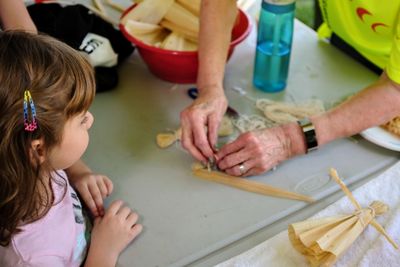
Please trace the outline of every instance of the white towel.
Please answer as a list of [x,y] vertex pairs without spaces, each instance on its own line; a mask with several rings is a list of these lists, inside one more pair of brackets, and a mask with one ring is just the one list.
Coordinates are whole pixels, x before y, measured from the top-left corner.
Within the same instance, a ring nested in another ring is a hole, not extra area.
[[[367,207],[373,200],[379,200],[387,204],[391,209],[385,214],[377,217],[376,220],[385,228],[387,232],[398,245],[400,245],[400,162],[399,162],[380,175],[354,191],[353,194],[362,207]],[[241,254],[216,266],[219,267],[226,267],[230,266],[241,267],[249,266],[253,267],[296,266],[294,267],[308,266],[306,259],[293,248],[289,240],[287,230],[282,232],[257,246]],[[400,266],[400,250],[395,250],[389,242],[370,225],[367,228],[344,254],[339,259],[334,266],[351,266],[370,267],[374,266],[385,267],[391,267]],[[326,217],[339,214],[349,214],[353,212],[354,208],[347,197],[345,196],[316,214],[311,218],[317,218]]]

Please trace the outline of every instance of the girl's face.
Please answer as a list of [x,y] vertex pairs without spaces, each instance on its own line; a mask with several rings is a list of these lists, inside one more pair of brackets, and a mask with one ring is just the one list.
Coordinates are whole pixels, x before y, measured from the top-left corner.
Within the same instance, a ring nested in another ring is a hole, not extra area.
[[94,119],[93,115],[89,112],[84,112],[69,119],[65,124],[61,143],[50,151],[49,159],[52,167],[57,170],[69,168],[71,166],[79,160],[85,151],[88,145],[89,139],[88,131],[91,127],[93,123]]

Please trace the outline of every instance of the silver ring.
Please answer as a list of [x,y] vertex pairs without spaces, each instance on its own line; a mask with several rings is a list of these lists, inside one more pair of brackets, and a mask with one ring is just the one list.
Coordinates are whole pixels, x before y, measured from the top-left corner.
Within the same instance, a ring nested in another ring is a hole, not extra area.
[[243,175],[246,171],[246,169],[243,163],[240,165],[239,166],[239,170],[241,175]]

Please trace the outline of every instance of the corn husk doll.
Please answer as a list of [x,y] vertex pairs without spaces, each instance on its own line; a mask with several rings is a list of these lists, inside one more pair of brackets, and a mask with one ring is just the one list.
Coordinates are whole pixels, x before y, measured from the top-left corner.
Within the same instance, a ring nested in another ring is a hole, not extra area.
[[399,246],[389,237],[383,227],[373,218],[388,211],[388,206],[380,201],[373,201],[368,208],[362,208],[345,185],[338,176],[337,171],[331,168],[330,173],[331,177],[337,182],[355,207],[356,211],[352,214],[348,215],[342,215],[326,218],[314,219],[296,223],[289,225],[288,232],[290,240],[295,249],[304,255],[312,266],[332,266],[336,261],[351,245],[370,223],[376,230],[386,237],[386,238],[397,250]]

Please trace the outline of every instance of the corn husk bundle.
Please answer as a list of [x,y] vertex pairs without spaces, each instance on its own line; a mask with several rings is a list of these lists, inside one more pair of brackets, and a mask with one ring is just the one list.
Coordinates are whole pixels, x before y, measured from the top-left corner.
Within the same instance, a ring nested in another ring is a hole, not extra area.
[[373,201],[368,208],[362,208],[345,185],[338,176],[336,170],[331,169],[330,174],[333,179],[338,183],[356,208],[356,210],[353,214],[336,216],[332,217],[303,221],[289,225],[288,232],[290,240],[295,249],[304,255],[310,263],[311,266],[332,266],[336,261],[351,245],[370,223],[380,233],[398,250],[397,244],[389,237],[384,229],[374,218],[388,211],[388,206],[380,201]]
[[[156,136],[156,141],[157,145],[161,148],[166,148],[178,141],[181,140],[182,130],[180,127],[179,129],[170,133],[161,133]],[[234,130],[233,129],[233,125],[231,119],[226,116],[223,116],[221,123],[218,130],[218,136],[221,137],[228,136],[232,134]]]
[[165,49],[179,51],[196,51],[198,47],[197,42],[198,42],[199,24],[200,0],[146,0],[139,1],[138,5],[125,15],[121,21],[127,31],[134,37],[149,45]]

